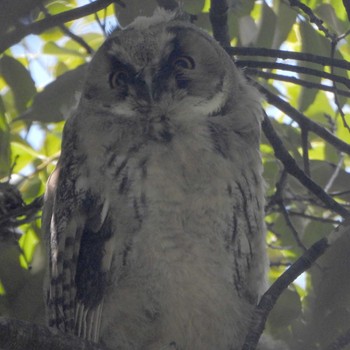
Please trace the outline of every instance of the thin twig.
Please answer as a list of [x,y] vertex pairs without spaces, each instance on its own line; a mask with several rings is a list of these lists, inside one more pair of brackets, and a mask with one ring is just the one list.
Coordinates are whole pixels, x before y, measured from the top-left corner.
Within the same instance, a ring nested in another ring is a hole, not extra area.
[[100,10],[108,6],[114,2],[118,2],[118,0],[98,0],[86,5],[82,6],[72,10],[66,11],[27,25],[18,26],[15,30],[6,35],[3,36],[0,41],[0,54],[8,48],[17,43],[25,37],[30,34],[40,34],[49,29],[59,25],[63,23],[69,22],[77,19],[91,14]]
[[344,235],[349,234],[350,228],[350,221],[349,219],[340,225],[327,237],[321,239],[316,242],[295,262],[277,279],[262,297],[251,318],[251,324],[243,346],[241,350],[255,350],[260,337],[264,329],[267,318],[274,305],[284,290],[304,272],[311,267],[318,258],[323,255],[332,244]]
[[299,234],[291,220],[285,206],[283,196],[284,189],[287,181],[287,175],[288,175],[286,170],[283,170],[279,179],[276,184],[276,190],[275,194],[271,197],[269,204],[270,205],[274,203],[276,203],[278,206],[284,218],[287,225],[290,229],[294,238],[294,239],[297,244],[302,250],[306,251],[306,248],[299,236]]
[[301,2],[297,0],[289,0],[290,5],[294,7],[297,7],[303,11],[309,18],[311,23],[314,23],[318,28],[318,29],[324,33],[326,37],[332,41],[336,40],[336,35],[332,33],[323,25],[323,21],[314,14],[311,8]]
[[341,170],[344,159],[344,154],[341,154],[337,165],[332,175],[328,181],[328,182],[324,188],[324,191],[328,193],[328,192],[332,186],[334,182],[339,174],[340,170]]
[[308,129],[303,127],[301,127],[301,141],[303,153],[303,157],[304,171],[306,174],[306,175],[310,177],[310,165],[309,158],[308,139]]
[[350,154],[350,145],[341,140],[335,136],[326,129],[325,128],[309,119],[282,99],[271,92],[260,84],[255,82],[255,84],[262,93],[268,102],[288,115],[292,119],[297,122],[300,126],[308,129],[308,130],[313,132],[317,135],[322,138],[341,152],[346,152],[344,153]]
[[287,172],[293,176],[311,192],[326,205],[328,209],[333,211],[344,217],[350,217],[350,212],[337,202],[330,196],[316,183],[311,179],[301,170],[292,156],[288,152],[281,140],[274,129],[268,117],[265,112],[265,117],[262,126],[265,135],[273,147],[276,158],[280,160],[284,166]]
[[284,205],[283,202],[279,202],[279,207],[281,211],[287,225],[290,229],[294,239],[298,246],[300,248],[304,251],[308,250],[307,249],[303,242],[301,241],[300,236],[293,223],[290,218],[289,214]]
[[[267,72],[258,69],[252,68],[248,68],[244,69],[244,74],[251,76],[257,76],[267,80],[275,80],[287,82],[309,88],[331,92],[335,92],[334,86],[332,86],[316,83],[306,80],[298,78],[294,76],[290,76]],[[343,96],[350,97],[350,93],[349,90],[345,90],[337,89],[338,94]]]
[[[346,118],[339,100],[338,91],[337,86],[335,81],[332,81],[332,82],[334,89],[334,101],[341,116],[344,128],[345,127],[350,133],[350,128],[346,120]],[[333,41],[331,44],[331,57],[333,58],[335,55],[335,51],[337,43]],[[335,67],[331,66],[331,74],[334,74],[334,68]]]
[[40,196],[32,201],[32,202],[26,205],[20,206],[9,211],[3,215],[0,216],[0,227],[5,226],[9,226],[14,227],[19,226],[19,223],[13,220],[17,218],[22,216],[31,217],[37,213],[41,208],[43,204],[43,200],[42,196]]
[[323,223],[340,224],[340,221],[338,220],[331,219],[314,216],[299,212],[294,212],[296,211],[289,210],[288,212],[290,216],[299,216],[308,219],[321,222]]
[[[61,30],[62,32],[82,46],[86,51],[90,55],[94,53],[94,51],[91,47],[84,39],[70,31],[68,27],[63,24],[59,24],[58,26]],[[39,7],[42,12],[44,13],[46,18],[51,18],[52,16],[47,9],[41,2],[39,6]]]

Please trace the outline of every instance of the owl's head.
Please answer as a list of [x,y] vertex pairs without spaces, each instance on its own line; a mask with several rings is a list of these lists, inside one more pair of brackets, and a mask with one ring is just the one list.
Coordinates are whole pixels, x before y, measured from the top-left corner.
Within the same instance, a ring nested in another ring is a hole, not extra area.
[[192,98],[191,104],[197,105],[210,104],[209,110],[213,112],[219,108],[220,102],[217,98],[217,94],[228,89],[227,82],[235,67],[221,47],[207,34],[188,22],[178,18],[177,14],[158,9],[152,17],[139,17],[126,28],[114,31],[99,50],[90,64],[89,76],[87,80],[89,84],[85,87],[85,98],[101,99],[106,105],[119,105],[120,112],[125,101],[130,109],[144,112],[161,102],[162,106],[174,107],[175,103],[182,103],[184,99]]
[[[158,9],[152,17],[139,17],[125,29],[115,30],[98,51],[91,61],[82,98],[85,104],[95,106],[119,117],[153,120],[157,118],[167,118],[176,124],[176,118],[186,118],[186,123],[209,117],[231,113],[234,109],[245,117],[240,121],[236,121],[236,126],[240,128],[240,123],[247,124],[249,118],[242,108],[251,108],[252,104],[249,100],[249,87],[237,70],[232,60],[218,43],[205,32],[182,18],[181,14]],[[255,105],[259,104],[254,89],[252,99]],[[245,107],[241,104],[246,100]],[[179,124],[184,123],[183,119]]]

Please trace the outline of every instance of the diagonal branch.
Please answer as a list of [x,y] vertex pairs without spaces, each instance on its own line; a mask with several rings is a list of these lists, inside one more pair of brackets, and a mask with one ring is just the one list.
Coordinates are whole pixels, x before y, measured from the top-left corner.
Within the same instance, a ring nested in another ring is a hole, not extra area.
[[333,146],[340,151],[345,153],[350,154],[350,144],[346,143],[335,136],[326,129],[320,125],[310,120],[284,100],[272,93],[267,89],[260,84],[254,83],[257,87],[262,93],[268,102],[288,115],[292,119],[297,122],[300,126],[308,130],[313,132]]
[[326,205],[328,209],[333,211],[344,217],[350,217],[350,212],[337,202],[331,197],[316,183],[301,170],[297,164],[294,158],[290,155],[277,134],[272,125],[268,117],[265,112],[265,117],[262,126],[265,135],[271,144],[274,150],[276,158],[280,160],[284,166],[287,172],[293,176],[311,192],[318,198]]
[[336,35],[332,33],[330,33],[328,29],[323,25],[323,21],[315,15],[311,8],[301,2],[297,0],[289,0],[290,5],[294,7],[297,7],[303,11],[309,18],[310,22],[315,24],[318,28],[319,30],[323,32],[326,37],[332,41],[336,41]]
[[33,23],[28,25],[19,26],[13,31],[6,35],[0,39],[0,53],[1,53],[13,45],[17,43],[25,37],[30,34],[34,34],[38,35],[49,29],[67,22],[89,15],[102,9],[108,6],[112,3],[119,1],[113,0],[97,0],[87,5],[82,6],[72,10],[63,12],[49,17]]
[[300,79],[294,76],[290,76],[268,72],[253,68],[246,68],[244,71],[245,74],[257,76],[267,80],[271,79],[274,80],[282,81],[306,87],[307,88],[313,88],[319,90],[328,91],[333,93],[337,92],[338,95],[350,97],[350,91],[346,90],[342,90],[328,85],[320,84],[309,81],[308,80]]
[[9,319],[0,316],[0,350],[20,350],[27,349],[44,350],[48,349],[53,350],[62,350],[66,349],[83,350],[107,350],[107,348],[101,345],[96,344],[69,334],[55,331],[55,333],[44,326],[20,320]]
[[251,324],[243,346],[241,350],[255,350],[260,337],[264,329],[267,318],[274,305],[282,293],[295,279],[312,266],[315,261],[326,252],[327,249],[337,240],[350,232],[350,221],[348,219],[340,225],[327,237],[321,239],[316,242],[295,262],[277,279],[262,297],[251,318]]

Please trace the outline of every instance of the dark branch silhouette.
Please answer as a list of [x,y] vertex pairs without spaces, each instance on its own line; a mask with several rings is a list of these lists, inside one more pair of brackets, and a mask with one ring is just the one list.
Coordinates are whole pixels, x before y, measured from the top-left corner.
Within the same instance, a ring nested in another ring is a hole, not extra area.
[[38,35],[49,29],[67,22],[72,21],[85,16],[89,15],[102,9],[108,6],[114,2],[120,2],[115,0],[97,0],[89,4],[82,6],[72,10],[64,12],[45,18],[42,20],[26,25],[18,26],[15,30],[4,36],[0,40],[0,53],[4,52],[8,48],[17,43],[25,37],[30,34],[34,34]]
[[311,192],[318,198],[331,210],[335,212],[344,217],[350,217],[350,212],[337,202],[330,196],[316,183],[301,170],[294,159],[289,153],[283,144],[281,140],[274,129],[271,122],[265,112],[265,117],[262,126],[265,135],[271,144],[274,150],[276,158],[280,160],[285,168],[287,172],[293,176]]
[[262,297],[251,318],[251,324],[243,346],[241,350],[255,350],[260,337],[264,329],[267,318],[274,305],[284,290],[298,277],[304,272],[311,267],[316,260],[325,253],[325,252],[333,243],[344,235],[349,234],[350,228],[350,220],[346,220],[343,224],[339,225],[328,237],[320,239],[316,242],[285,271],[272,285]]
[[230,55],[247,56],[258,57],[256,56],[276,58],[287,59],[310,62],[322,65],[323,66],[331,66],[345,69],[350,70],[350,62],[344,60],[326,57],[309,53],[289,51],[264,48],[238,47],[230,47],[225,49]]
[[300,66],[289,64],[279,63],[273,62],[246,60],[236,60],[236,65],[242,68],[248,67],[249,68],[257,68],[276,69],[286,71],[290,71],[292,72],[305,74],[322,78],[331,80],[332,81],[344,84],[346,87],[350,88],[350,81],[348,78],[329,73],[319,70]]
[[216,40],[225,48],[230,46],[230,39],[228,27],[228,5],[226,0],[212,0],[209,15],[213,31],[213,35]]
[[0,350],[22,350],[26,349],[45,350],[49,349],[52,350],[65,350],[69,349],[80,350],[109,350],[105,347],[85,340],[66,333],[57,331],[53,332],[44,326],[20,320],[11,319],[7,319],[3,317],[0,317]]
[[313,132],[320,137],[340,151],[345,153],[350,154],[350,144],[346,143],[335,136],[325,128],[309,119],[281,98],[271,92],[260,84],[255,83],[268,102],[276,107],[288,115],[292,119],[297,122],[300,126],[308,130]]
[[321,90],[330,92],[335,93],[342,96],[350,97],[350,90],[345,90],[339,89],[332,86],[316,83],[303,79],[298,78],[294,76],[285,75],[268,72],[253,68],[243,68],[246,75],[260,77],[267,80],[272,80],[288,82],[294,84],[302,86],[308,88],[312,88],[317,90]]

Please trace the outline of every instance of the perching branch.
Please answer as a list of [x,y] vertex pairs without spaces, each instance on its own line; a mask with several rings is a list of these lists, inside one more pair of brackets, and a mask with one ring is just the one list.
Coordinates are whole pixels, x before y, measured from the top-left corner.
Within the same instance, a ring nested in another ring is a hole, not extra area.
[[260,337],[264,329],[267,318],[274,305],[282,293],[295,279],[312,266],[317,259],[324,254],[327,249],[336,241],[344,235],[350,233],[350,221],[349,219],[340,225],[327,237],[321,239],[315,243],[294,263],[277,279],[262,297],[251,318],[251,324],[243,346],[241,350],[255,350]]
[[108,350],[104,346],[93,343],[66,333],[55,331],[55,334],[46,327],[20,320],[11,319],[7,319],[3,317],[0,317],[0,350],[21,350],[25,349],[46,350],[48,349],[53,350],[65,350],[69,349],[80,350]]
[[7,35],[3,36],[0,40],[0,53],[4,52],[8,48],[17,43],[25,37],[30,34],[34,34],[38,35],[49,29],[67,22],[72,21],[85,16],[89,15],[102,9],[108,6],[114,2],[120,2],[116,0],[97,0],[87,5],[82,6],[72,10],[63,12],[56,15],[51,16],[42,20],[32,23],[28,25],[17,26],[14,30]]

